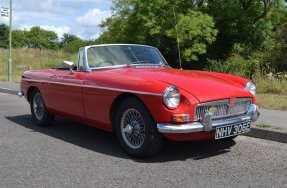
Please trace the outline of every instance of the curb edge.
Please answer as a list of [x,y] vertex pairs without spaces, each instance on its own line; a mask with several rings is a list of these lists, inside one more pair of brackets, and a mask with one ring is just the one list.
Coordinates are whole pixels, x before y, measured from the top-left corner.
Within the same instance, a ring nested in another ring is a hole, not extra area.
[[0,92],[14,95],[17,95],[17,93],[20,92],[12,89],[4,88],[0,87]]
[[262,129],[254,127],[252,127],[250,132],[242,135],[258,138],[262,139],[274,141],[285,143],[287,143],[287,133],[285,132],[279,132],[270,130]]

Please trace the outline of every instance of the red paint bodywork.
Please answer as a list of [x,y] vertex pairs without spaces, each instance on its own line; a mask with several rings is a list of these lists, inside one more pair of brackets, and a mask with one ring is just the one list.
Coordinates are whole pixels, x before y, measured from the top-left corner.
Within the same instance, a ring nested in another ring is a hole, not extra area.
[[[48,111],[52,113],[109,131],[113,131],[112,120],[113,116],[112,107],[117,99],[123,95],[133,95],[139,98],[146,106],[157,123],[172,123],[173,114],[190,114],[191,121],[193,121],[196,106],[200,103],[234,97],[249,97],[253,99],[253,103],[257,103],[255,97],[248,91],[243,89],[248,80],[235,76],[211,72],[178,70],[167,67],[142,67],[131,67],[101,70],[97,70],[90,72],[78,72],[72,73],[68,70],[61,70],[53,69],[28,71],[24,73],[21,84],[21,90],[29,101],[29,89],[34,88],[38,88],[42,94]],[[162,95],[167,86],[176,85],[180,90],[182,97],[181,103],[178,108],[171,110],[165,107],[162,101]],[[214,138],[214,131],[209,132],[204,132],[185,134],[163,134],[168,138],[175,140],[193,140],[210,139]]]

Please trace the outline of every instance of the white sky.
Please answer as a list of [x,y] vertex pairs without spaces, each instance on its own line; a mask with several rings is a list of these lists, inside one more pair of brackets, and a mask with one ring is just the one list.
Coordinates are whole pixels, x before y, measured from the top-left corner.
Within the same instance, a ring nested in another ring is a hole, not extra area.
[[[60,39],[64,32],[65,33],[73,34],[83,39],[95,39],[100,35],[100,31],[98,25],[101,21],[106,19],[107,17],[111,16],[110,8],[112,4],[112,0],[43,0],[39,1],[35,0],[12,0],[13,6],[13,29],[25,29],[29,30],[32,26],[39,26],[46,30],[51,30],[57,33]],[[0,7],[9,7],[9,0],[0,0]],[[8,25],[10,19],[6,18],[0,18],[0,23],[4,23]]]

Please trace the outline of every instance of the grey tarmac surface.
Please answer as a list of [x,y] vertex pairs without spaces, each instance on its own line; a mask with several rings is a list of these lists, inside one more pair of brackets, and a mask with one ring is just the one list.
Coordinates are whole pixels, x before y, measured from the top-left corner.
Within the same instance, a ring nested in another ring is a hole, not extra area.
[[261,116],[256,123],[257,124],[261,124],[272,125],[283,128],[287,129],[287,111],[270,110],[268,109],[259,109],[261,114]]
[[223,141],[217,142],[213,141],[195,142],[173,142],[167,141],[159,154],[149,159],[142,160],[131,158],[122,151],[114,135],[94,128],[57,117],[53,126],[45,128],[34,125],[31,118],[28,104],[25,100],[12,95],[0,93],[0,187],[131,187],[287,187],[287,144],[242,136],[237,137],[234,141]]
[[16,91],[20,91],[20,85],[19,83],[9,82],[0,81],[0,89],[6,90],[4,89],[9,90]]

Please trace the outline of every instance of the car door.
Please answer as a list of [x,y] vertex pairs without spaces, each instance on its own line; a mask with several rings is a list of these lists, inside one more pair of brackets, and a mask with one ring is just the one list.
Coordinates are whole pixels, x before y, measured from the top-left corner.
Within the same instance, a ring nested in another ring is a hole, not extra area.
[[59,114],[73,119],[82,120],[85,116],[83,105],[83,80],[86,72],[75,72],[73,73],[69,70],[55,70],[54,74],[52,74],[49,82],[50,86],[50,90],[49,92],[52,99],[51,102],[53,110]]

